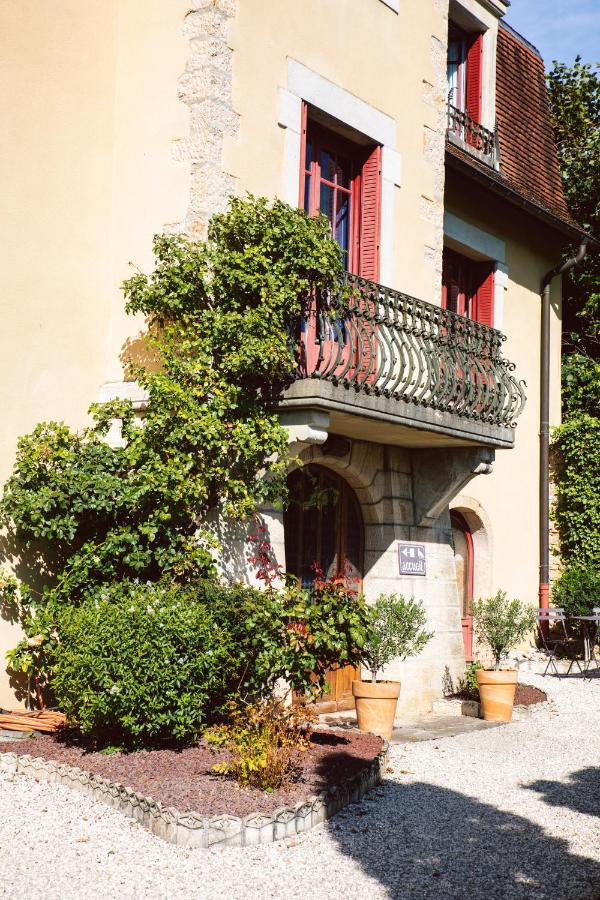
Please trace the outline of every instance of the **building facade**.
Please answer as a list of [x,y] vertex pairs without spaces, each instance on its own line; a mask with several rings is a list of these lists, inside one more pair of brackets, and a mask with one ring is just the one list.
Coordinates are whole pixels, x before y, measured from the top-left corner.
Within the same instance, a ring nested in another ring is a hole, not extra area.
[[[10,111],[0,150],[4,211],[0,224],[4,254],[2,385],[4,416],[0,449],[0,478],[11,472],[17,439],[42,419],[60,419],[81,427],[91,401],[124,395],[144,404],[136,385],[123,380],[123,355],[138,339],[144,324],[125,317],[120,287],[131,262],[147,270],[153,233],[183,231],[201,239],[212,214],[225,208],[229,196],[250,191],[327,215],[349,272],[353,304],[348,322],[307,321],[301,340],[301,376],[282,397],[281,416],[303,466],[290,473],[291,488],[301,494],[316,480],[336,498],[327,509],[262,510],[278,560],[303,579],[315,560],[330,572],[347,560],[369,599],[393,591],[423,599],[434,636],[421,657],[391,666],[388,675],[403,680],[400,711],[424,711],[473,654],[468,600],[500,588],[531,603],[538,598],[538,448],[541,279],[580,233],[564,203],[544,88],[543,63],[534,48],[502,22],[508,5],[502,0],[112,0],[7,0],[0,11],[4,49],[3,106]],[[551,404],[553,425],[559,422],[561,292],[557,280],[552,287]],[[351,671],[332,676],[329,708],[349,705]],[[229,547],[225,569],[248,578],[243,544]],[[0,623],[0,654],[16,642],[15,625]],[[7,678],[2,678],[0,704],[12,703]]]

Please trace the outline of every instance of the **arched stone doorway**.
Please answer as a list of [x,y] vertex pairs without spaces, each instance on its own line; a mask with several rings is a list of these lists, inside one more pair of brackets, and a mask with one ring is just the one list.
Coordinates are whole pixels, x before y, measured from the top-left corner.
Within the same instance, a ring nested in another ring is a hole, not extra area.
[[[310,464],[292,471],[288,478],[290,501],[284,516],[285,550],[287,571],[297,576],[303,586],[309,587],[316,577],[315,564],[329,577],[342,572],[356,583],[356,590],[362,589],[364,542],[364,528],[359,504],[353,490],[342,477],[322,466]],[[357,675],[352,666],[337,670],[330,670],[328,678],[331,693],[324,695],[319,705],[320,711],[327,712],[353,708],[351,682]]]
[[457,587],[462,628],[465,656],[467,663],[473,660],[473,622],[471,612],[471,603],[473,599],[474,573],[474,545],[472,533],[468,523],[464,516],[457,510],[452,510],[450,514],[452,528]]

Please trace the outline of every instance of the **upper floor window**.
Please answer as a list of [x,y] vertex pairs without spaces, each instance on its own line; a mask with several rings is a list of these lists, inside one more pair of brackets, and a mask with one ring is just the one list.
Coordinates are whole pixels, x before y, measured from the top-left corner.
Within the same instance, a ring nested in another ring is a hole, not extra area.
[[447,64],[448,118],[447,132],[450,139],[464,148],[476,150],[486,162],[497,165],[498,157],[495,134],[481,124],[482,115],[483,71],[483,33],[466,33],[451,23],[449,32]]
[[300,204],[310,215],[323,214],[329,219],[332,235],[340,245],[343,264],[347,271],[375,281],[379,279],[379,259],[381,184],[381,146],[355,142],[312,120],[305,106],[303,117],[303,139],[300,187]]
[[494,323],[494,263],[487,261],[482,262],[471,259],[445,247],[443,254],[442,297],[442,307],[461,315],[493,327]]
[[482,103],[482,57],[483,37],[481,33],[469,34],[452,25],[449,31],[447,69],[448,102],[457,109],[465,113],[478,123],[481,119]]

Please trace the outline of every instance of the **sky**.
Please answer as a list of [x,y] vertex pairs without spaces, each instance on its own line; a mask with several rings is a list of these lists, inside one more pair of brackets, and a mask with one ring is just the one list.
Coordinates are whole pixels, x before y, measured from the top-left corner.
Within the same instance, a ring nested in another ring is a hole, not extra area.
[[551,67],[552,60],[572,64],[578,52],[584,62],[600,62],[600,0],[511,0],[511,4],[505,17],[505,21],[537,47],[545,61],[547,70]]

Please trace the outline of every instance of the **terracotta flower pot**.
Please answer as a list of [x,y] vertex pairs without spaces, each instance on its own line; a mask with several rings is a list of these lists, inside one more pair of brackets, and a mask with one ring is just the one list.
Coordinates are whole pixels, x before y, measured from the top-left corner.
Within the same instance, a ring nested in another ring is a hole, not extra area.
[[352,691],[355,701],[358,726],[359,730],[375,734],[387,740],[391,738],[396,708],[401,686],[399,682],[389,681],[366,682],[362,681],[352,681]]
[[511,720],[517,681],[517,669],[486,670],[478,669],[476,673],[479,689],[482,714],[484,719],[488,721],[507,722]]

